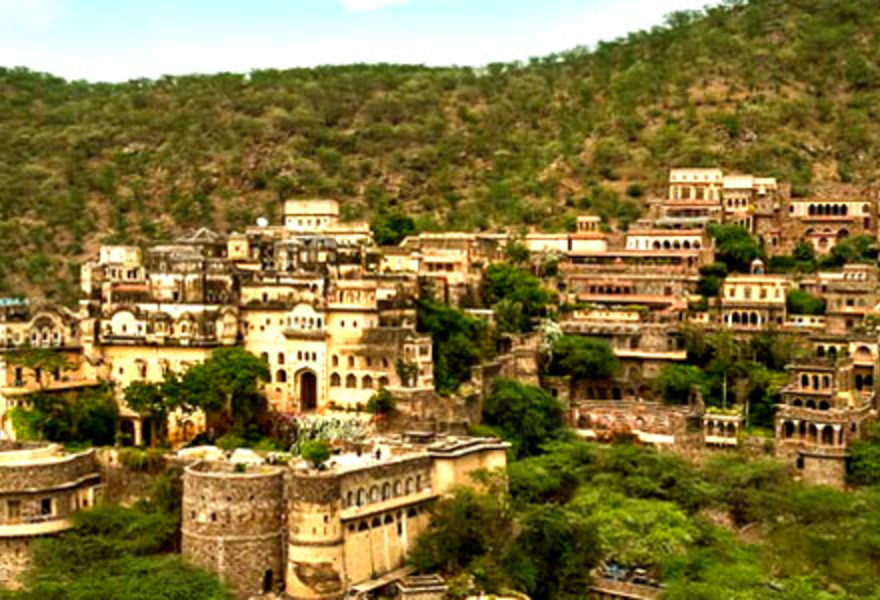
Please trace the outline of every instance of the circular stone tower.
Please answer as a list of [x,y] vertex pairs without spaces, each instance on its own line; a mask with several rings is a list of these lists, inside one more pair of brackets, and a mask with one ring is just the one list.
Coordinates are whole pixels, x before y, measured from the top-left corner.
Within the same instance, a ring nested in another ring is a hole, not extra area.
[[244,467],[226,463],[201,462],[186,468],[183,479],[182,534],[182,553],[193,563],[216,573],[243,598],[265,592],[279,592],[283,589],[285,513],[284,472],[281,468],[261,465]]
[[340,600],[344,597],[347,585],[345,569],[341,515],[342,506],[341,475],[337,473],[304,468],[291,467],[290,472],[289,534],[286,594],[294,600]]

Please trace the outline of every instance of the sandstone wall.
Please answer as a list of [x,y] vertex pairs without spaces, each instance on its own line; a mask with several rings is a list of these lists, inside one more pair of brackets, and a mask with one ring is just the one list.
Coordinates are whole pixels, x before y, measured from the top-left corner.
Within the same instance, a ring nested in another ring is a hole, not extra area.
[[200,463],[185,470],[182,515],[182,553],[194,563],[215,572],[243,598],[267,591],[279,592],[283,587],[285,510],[284,471],[278,467],[251,467],[245,472],[236,472],[232,465]]

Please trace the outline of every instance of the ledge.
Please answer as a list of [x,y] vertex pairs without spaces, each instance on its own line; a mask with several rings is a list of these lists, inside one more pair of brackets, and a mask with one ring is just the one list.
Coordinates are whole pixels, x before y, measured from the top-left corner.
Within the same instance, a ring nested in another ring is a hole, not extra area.
[[0,538],[15,537],[26,537],[53,534],[68,530],[73,527],[73,520],[64,518],[66,519],[57,519],[28,523],[8,524],[0,525]]

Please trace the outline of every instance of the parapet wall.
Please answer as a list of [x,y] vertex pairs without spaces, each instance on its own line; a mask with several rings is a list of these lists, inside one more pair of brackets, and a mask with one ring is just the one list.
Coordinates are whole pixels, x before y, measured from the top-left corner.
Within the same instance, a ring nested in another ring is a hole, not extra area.
[[46,447],[36,449],[25,449],[0,452],[0,493],[28,492],[38,490],[48,490],[74,483],[97,472],[97,466],[94,451],[90,450],[80,453],[67,455],[60,452],[49,452]]

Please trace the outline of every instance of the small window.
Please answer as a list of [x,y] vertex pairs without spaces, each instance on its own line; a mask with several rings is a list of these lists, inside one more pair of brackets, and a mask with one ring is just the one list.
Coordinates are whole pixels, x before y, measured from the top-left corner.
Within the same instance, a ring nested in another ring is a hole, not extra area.
[[19,519],[21,515],[21,505],[20,500],[7,500],[7,519],[12,520]]
[[47,516],[52,514],[52,498],[42,498],[40,505],[41,515]]

